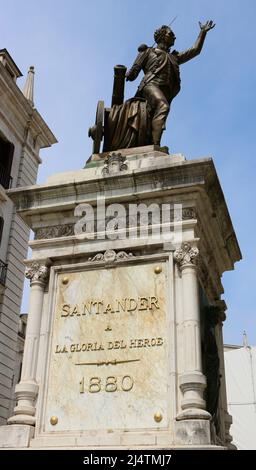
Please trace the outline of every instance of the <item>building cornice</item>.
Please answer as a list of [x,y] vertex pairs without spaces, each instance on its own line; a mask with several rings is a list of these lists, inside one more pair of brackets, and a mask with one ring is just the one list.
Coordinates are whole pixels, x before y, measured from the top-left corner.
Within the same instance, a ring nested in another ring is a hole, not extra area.
[[18,114],[20,120],[24,123],[31,122],[31,129],[34,134],[39,136],[40,142],[40,148],[49,147],[58,141],[42,117],[36,109],[32,107],[28,100],[25,97],[20,89],[11,77],[1,62],[0,63],[0,86],[1,94],[8,94],[10,98],[10,102],[13,102],[15,109],[16,116]]

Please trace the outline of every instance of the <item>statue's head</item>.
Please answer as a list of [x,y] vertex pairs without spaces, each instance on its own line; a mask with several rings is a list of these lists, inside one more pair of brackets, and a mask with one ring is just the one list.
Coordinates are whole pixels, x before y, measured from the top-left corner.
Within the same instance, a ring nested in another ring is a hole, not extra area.
[[174,43],[176,38],[174,33],[169,26],[165,25],[163,25],[155,31],[154,35],[154,39],[157,44],[161,44],[160,43],[164,44],[168,47],[171,47]]

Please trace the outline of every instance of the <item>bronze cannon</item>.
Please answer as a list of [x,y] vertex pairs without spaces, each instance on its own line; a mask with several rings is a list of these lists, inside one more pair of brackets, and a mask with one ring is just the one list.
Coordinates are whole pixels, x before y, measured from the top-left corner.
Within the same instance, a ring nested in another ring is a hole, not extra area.
[[[95,124],[89,128],[88,134],[93,140],[93,154],[97,154],[101,152],[105,152],[112,151],[123,148],[136,147],[150,144],[149,137],[148,122],[146,100],[143,98],[137,97],[124,101],[124,97],[125,77],[127,68],[123,65],[116,65],[114,68],[114,79],[112,97],[111,108],[107,108],[102,100],[98,101],[96,113]],[[103,146],[101,151],[101,143],[103,140]]]

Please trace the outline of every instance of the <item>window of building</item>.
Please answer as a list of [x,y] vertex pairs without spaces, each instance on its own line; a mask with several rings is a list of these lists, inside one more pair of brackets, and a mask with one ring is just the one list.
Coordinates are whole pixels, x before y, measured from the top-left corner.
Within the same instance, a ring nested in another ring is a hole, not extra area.
[[8,189],[11,185],[11,171],[13,159],[14,149],[14,145],[11,143],[5,140],[0,136],[0,184],[6,189]]

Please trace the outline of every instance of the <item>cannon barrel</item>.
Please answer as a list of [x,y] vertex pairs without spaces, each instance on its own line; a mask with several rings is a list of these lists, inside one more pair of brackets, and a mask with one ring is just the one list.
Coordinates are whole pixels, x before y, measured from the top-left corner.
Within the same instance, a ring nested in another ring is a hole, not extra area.
[[113,86],[112,101],[111,106],[115,105],[119,105],[123,104],[124,96],[125,76],[127,68],[123,65],[116,65],[114,68],[114,81]]

